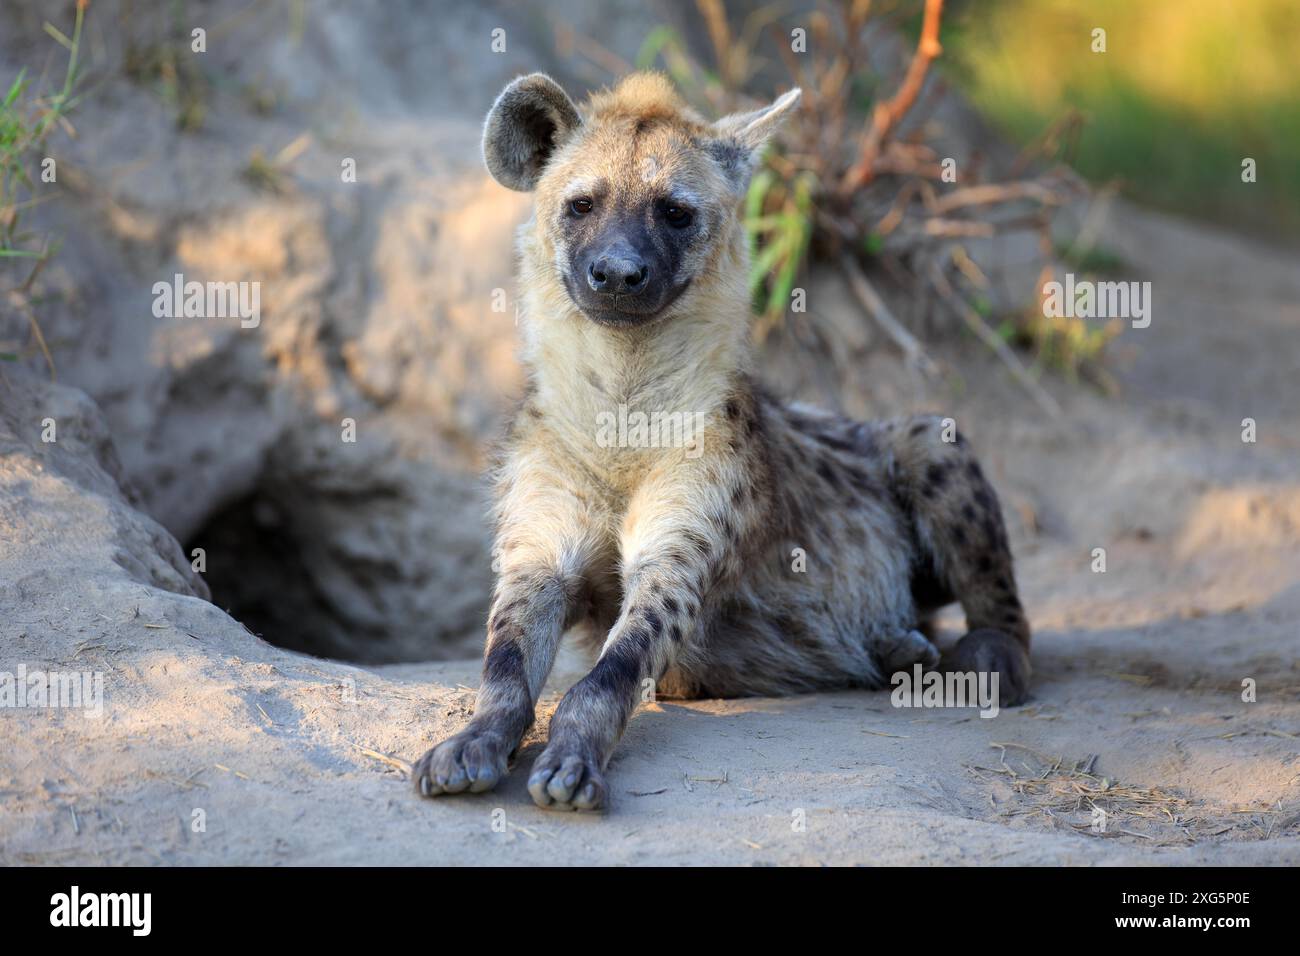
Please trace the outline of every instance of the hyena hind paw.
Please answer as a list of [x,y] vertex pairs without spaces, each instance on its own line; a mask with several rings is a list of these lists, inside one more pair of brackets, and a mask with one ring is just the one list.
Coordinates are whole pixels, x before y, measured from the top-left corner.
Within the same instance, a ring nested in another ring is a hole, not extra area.
[[411,778],[417,792],[428,797],[467,791],[476,793],[492,789],[506,774],[511,749],[499,735],[482,731],[466,730],[447,739],[427,752],[413,766]]
[[998,693],[1001,706],[1017,706],[1027,699],[1032,671],[1027,650],[1017,639],[1002,631],[990,628],[980,628],[967,633],[944,657],[941,668],[945,671],[988,673],[998,672]]

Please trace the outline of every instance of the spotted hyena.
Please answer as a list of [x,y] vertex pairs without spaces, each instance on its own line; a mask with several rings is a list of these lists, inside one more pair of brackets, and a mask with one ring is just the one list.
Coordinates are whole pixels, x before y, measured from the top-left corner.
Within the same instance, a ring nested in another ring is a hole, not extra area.
[[[607,800],[606,766],[630,716],[649,688],[659,695],[694,697],[777,695],[840,687],[882,687],[896,670],[940,665],[938,650],[917,628],[935,607],[960,600],[969,629],[942,666],[963,671],[998,672],[1003,705],[1022,700],[1028,685],[1030,631],[1017,592],[999,502],[968,444],[930,416],[866,423],[774,398],[752,378],[747,243],[739,209],[758,154],[800,97],[796,89],[762,109],[708,122],[686,107],[659,74],[634,74],[578,109],[552,79],[535,73],[507,85],[487,116],[482,150],[490,173],[506,187],[535,192],[535,213],[518,234],[527,392],[505,440],[495,480],[499,574],[489,618],[483,678],[471,722],[418,760],[412,778],[423,795],[489,790],[499,781],[528,727],[562,635],[570,633],[593,654],[594,666],[563,698],[550,723],[548,745],[533,764],[527,787],[538,805],[594,810]],[[646,427],[655,417],[704,423],[690,431]]]

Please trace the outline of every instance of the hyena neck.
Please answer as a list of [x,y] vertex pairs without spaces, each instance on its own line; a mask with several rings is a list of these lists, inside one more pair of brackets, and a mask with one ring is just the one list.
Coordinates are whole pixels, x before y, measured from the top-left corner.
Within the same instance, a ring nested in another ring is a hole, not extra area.
[[523,360],[536,389],[533,401],[545,417],[578,429],[602,412],[685,413],[712,416],[734,396],[738,383],[747,382],[751,362],[748,303],[723,305],[714,298],[707,307],[667,318],[644,328],[622,329],[599,326],[573,307],[553,301],[558,307],[551,313],[529,311]]
[[720,316],[675,316],[650,328],[630,330],[612,329],[595,324],[580,313],[539,320],[526,350],[525,362],[535,389],[533,402],[543,417],[574,450],[589,454],[595,468],[605,458],[599,424],[642,414],[653,419],[705,423],[722,414],[722,409],[748,379],[749,358],[747,313],[729,323]]

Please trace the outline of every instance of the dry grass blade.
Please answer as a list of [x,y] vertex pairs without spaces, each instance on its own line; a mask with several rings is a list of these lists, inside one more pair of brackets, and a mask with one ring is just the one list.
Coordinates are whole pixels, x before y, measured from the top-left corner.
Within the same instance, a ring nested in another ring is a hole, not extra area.
[[412,771],[412,765],[405,761],[387,754],[365,747],[349,740],[348,743],[364,755],[394,767],[409,776]]
[[[1017,802],[995,801],[1001,817],[1043,816],[1053,825],[1110,837],[1121,834],[1168,844],[1182,845],[1244,827],[1263,828],[1262,819],[1287,826],[1286,813],[1276,806],[1219,806],[1196,800],[1170,789],[1127,784],[1095,774],[1096,754],[1067,766],[1063,758],[1049,756],[1017,743],[993,743],[1001,756],[1001,767],[971,767],[972,772],[992,775],[1017,796]],[[1020,752],[1021,773],[1007,765],[1005,757],[1008,747]],[[1143,832],[1119,824],[1142,824]],[[1242,820],[1244,814],[1255,818]]]

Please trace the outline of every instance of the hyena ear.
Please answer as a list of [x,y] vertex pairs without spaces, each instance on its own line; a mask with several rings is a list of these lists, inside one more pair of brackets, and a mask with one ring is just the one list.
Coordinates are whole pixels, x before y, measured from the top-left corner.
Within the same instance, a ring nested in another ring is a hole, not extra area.
[[499,95],[486,118],[483,139],[483,156],[489,172],[502,185],[517,191],[532,191],[554,149],[581,126],[581,119],[573,103],[561,87],[544,73],[534,73],[514,80]]
[[795,87],[767,106],[750,112],[732,114],[720,119],[712,125],[716,138],[709,145],[710,151],[740,191],[747,188],[749,180],[765,146],[795,108],[801,97],[801,89]]

